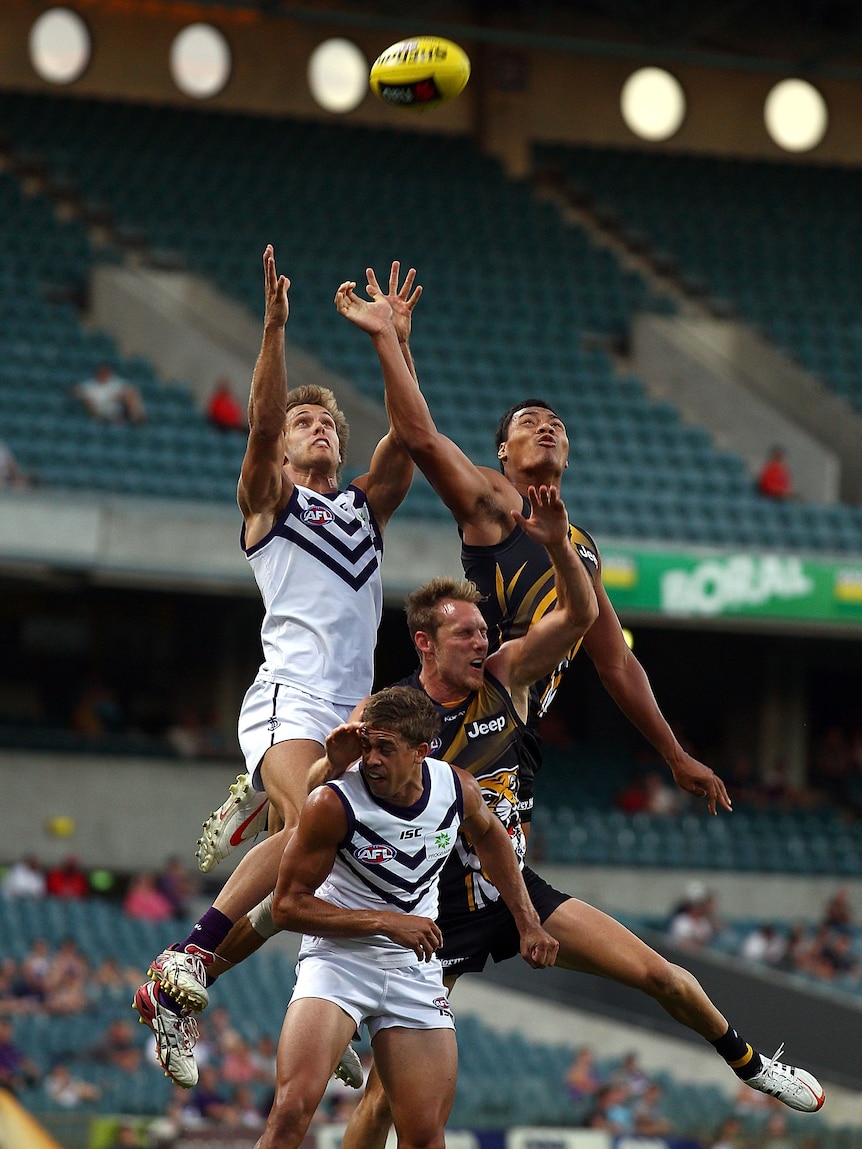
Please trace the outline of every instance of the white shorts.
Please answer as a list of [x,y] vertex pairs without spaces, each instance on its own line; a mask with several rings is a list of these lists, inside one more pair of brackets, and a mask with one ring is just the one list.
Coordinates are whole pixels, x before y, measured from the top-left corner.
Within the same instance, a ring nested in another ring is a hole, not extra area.
[[255,681],[247,691],[242,704],[238,721],[238,740],[255,790],[264,790],[259,768],[266,751],[275,744],[293,739],[310,739],[323,745],[326,737],[335,727],[347,721],[354,708],[352,704],[340,704],[318,699],[293,686],[267,681]]
[[384,968],[370,962],[361,951],[305,957],[297,964],[297,981],[290,1002],[305,998],[320,998],[334,1003],[352,1018],[357,1029],[364,1023],[372,1040],[380,1029],[391,1027],[415,1029],[455,1029],[455,1024],[442,978],[442,967],[437,959],[412,966]]

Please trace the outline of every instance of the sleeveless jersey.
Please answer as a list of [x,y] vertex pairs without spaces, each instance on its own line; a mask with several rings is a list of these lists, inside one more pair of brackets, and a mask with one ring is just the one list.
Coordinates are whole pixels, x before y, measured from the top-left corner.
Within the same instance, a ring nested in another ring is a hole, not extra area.
[[244,527],[240,538],[266,607],[261,632],[264,660],[258,673],[258,680],[290,684],[331,702],[354,705],[371,692],[373,681],[373,656],[382,610],[382,539],[363,491],[353,485],[329,497],[296,485],[289,501],[270,532],[261,541],[246,549]]
[[[491,653],[508,639],[520,637],[556,604],[554,571],[546,549],[531,539],[517,524],[506,540],[492,546],[472,546],[462,543],[461,556],[465,576],[474,582],[485,597],[479,606],[488,626]],[[580,646],[580,639],[553,672],[533,685],[531,692],[529,723],[533,726],[546,712],[558,688],[563,673]],[[598,571],[599,553],[594,540],[582,529],[570,523],[569,537],[593,582]],[[523,498],[522,513],[528,517],[530,513],[529,499]]]
[[[327,784],[338,794],[347,815],[348,831],[339,846],[332,872],[316,891],[316,896],[342,908],[378,908],[437,919],[439,876],[456,840],[463,816],[463,800],[460,782],[450,764],[428,757],[422,764],[423,795],[413,806],[401,807],[376,798],[367,787],[358,764],[352,767],[339,779]],[[392,967],[420,964],[417,955],[384,935],[356,937],[315,937],[303,936],[299,958],[324,952],[359,950],[377,965]]]
[[[520,866],[524,860],[527,846],[519,812],[519,770],[522,742],[526,729],[514,708],[509,692],[486,670],[483,686],[454,706],[433,702],[441,720],[441,734],[432,745],[433,753],[471,773],[479,783],[485,802],[502,823],[510,838]],[[478,858],[466,836],[462,831],[455,849],[444,870],[441,886],[441,895],[447,906],[475,910],[499,899],[499,892],[483,874]],[[399,684],[422,690],[418,671]]]

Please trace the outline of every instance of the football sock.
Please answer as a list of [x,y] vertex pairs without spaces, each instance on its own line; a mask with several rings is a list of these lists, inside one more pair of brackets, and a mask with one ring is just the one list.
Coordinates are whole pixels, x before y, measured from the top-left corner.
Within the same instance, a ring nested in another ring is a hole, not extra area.
[[192,932],[178,947],[183,950],[187,949],[189,945],[193,945],[201,949],[214,952],[223,941],[232,928],[234,923],[225,915],[214,907],[210,907],[193,927]]
[[761,1057],[738,1033],[733,1027],[729,1026],[727,1032],[719,1039],[711,1043],[719,1054],[729,1065],[739,1078],[744,1080],[754,1076],[762,1069],[763,1062]]

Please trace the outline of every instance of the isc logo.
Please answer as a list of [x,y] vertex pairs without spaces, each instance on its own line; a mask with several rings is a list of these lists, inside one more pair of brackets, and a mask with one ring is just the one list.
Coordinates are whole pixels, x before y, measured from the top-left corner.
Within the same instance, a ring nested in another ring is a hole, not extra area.
[[309,507],[301,515],[301,521],[307,525],[312,526],[323,526],[332,522],[334,517],[331,511],[324,507]]
[[354,857],[358,860],[367,864],[380,864],[391,860],[395,858],[397,852],[391,847],[383,844],[365,845],[354,851]]

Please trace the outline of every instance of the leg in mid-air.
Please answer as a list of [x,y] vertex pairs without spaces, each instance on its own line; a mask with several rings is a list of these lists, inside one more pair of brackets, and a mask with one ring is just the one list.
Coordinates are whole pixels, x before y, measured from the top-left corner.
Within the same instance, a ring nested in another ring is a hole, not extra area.
[[[263,757],[260,772],[273,808],[285,820],[284,828],[253,847],[236,868],[213,903],[195,925],[187,938],[156,956],[147,970],[155,985],[150,994],[136,993],[134,1004],[142,1021],[150,1026],[155,1036],[157,1056],[165,1071],[181,1085],[192,1077],[193,1051],[198,1029],[189,1023],[189,1014],[203,1010],[209,1002],[209,987],[218,975],[256,950],[275,930],[271,922],[271,898],[283,849],[293,831],[308,790],[308,771],[323,752],[322,744],[310,739],[291,739],[272,746]],[[338,1065],[338,1077],[357,1089],[362,1082],[362,1070],[357,1052],[348,1044]],[[256,920],[261,930],[253,929],[245,915],[260,905]],[[177,1052],[174,1030],[181,1021],[182,1054]],[[224,942],[229,956],[223,959],[218,953]],[[170,1013],[180,1020],[172,1022]]]

